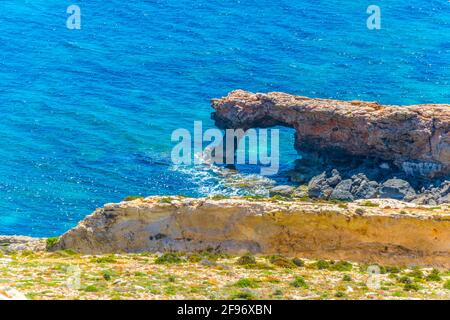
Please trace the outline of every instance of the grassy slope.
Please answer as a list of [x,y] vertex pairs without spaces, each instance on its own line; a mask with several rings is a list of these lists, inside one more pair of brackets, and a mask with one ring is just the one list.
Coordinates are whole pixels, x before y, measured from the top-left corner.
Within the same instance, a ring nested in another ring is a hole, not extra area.
[[[165,255],[160,258],[155,254],[140,254],[85,256],[66,251],[51,253],[35,253],[27,251],[19,253],[0,254],[0,287],[5,286],[13,287],[22,292],[30,299],[382,299],[417,298],[450,299],[450,272],[440,271],[438,277],[426,277],[431,273],[431,269],[380,269],[384,273],[378,276],[381,286],[377,289],[371,288],[367,266],[354,263],[331,263],[303,260],[304,265],[299,267],[292,264],[291,260],[283,257],[274,260],[267,257],[256,257],[256,263],[238,264],[238,257],[218,256],[207,254],[196,254],[192,256]],[[80,287],[68,286],[68,279],[76,279],[76,265],[80,271]]]

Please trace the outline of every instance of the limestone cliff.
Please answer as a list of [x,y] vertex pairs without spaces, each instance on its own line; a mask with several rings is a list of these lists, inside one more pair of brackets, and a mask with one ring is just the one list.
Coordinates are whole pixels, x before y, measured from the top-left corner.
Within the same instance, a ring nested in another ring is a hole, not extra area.
[[370,102],[315,99],[275,92],[264,94],[259,93],[255,94],[237,89],[224,98],[212,100],[212,105],[215,110],[213,117],[216,121],[216,125],[222,128],[238,128],[247,129],[255,127],[268,127],[278,125],[293,127],[296,131],[296,148],[307,150],[323,150],[329,154],[333,152],[344,152],[351,155],[374,157],[384,160],[391,161],[406,172],[414,175],[433,176],[450,173],[450,105],[433,104],[404,106],[387,106]]
[[213,200],[209,199],[169,198],[150,197],[145,199],[106,205],[99,209],[61,237],[57,249],[66,248],[89,254],[128,252],[200,251],[207,250],[237,254],[247,252],[263,254],[281,254],[315,258],[342,259],[372,263],[430,265],[440,267],[450,267],[450,215],[447,208],[436,211],[426,207],[418,207],[393,200],[373,200],[376,204],[366,208],[357,202],[344,205],[321,203],[235,199]]

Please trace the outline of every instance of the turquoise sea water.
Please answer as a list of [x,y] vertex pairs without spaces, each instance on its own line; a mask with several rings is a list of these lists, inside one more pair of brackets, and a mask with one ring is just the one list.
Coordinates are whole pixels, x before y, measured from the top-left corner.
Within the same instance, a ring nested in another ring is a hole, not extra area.
[[[394,1],[242,0],[75,1],[49,0],[1,0],[0,9],[0,234],[20,234],[38,236],[53,236],[64,232],[97,207],[107,202],[116,202],[128,195],[180,194],[200,196],[226,188],[212,173],[196,168],[175,169],[170,162],[171,132],[178,128],[192,129],[194,121],[202,120],[205,128],[214,127],[210,117],[210,98],[223,96],[236,87],[252,91],[283,91],[312,97],[373,100],[391,104],[446,103],[450,102],[450,2],[443,0]],[[66,8],[72,4],[79,5],[82,13],[81,30],[66,29]],[[295,157],[291,132],[282,132],[283,168],[288,168]],[[381,30],[367,30],[367,7],[373,3],[381,7]]]

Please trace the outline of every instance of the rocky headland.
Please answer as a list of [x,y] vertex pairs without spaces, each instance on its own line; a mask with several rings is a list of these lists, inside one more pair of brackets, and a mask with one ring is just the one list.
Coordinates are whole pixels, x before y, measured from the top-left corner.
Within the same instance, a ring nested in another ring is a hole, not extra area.
[[212,116],[218,127],[238,129],[263,128],[275,126],[285,126],[295,129],[295,147],[300,154],[294,169],[286,173],[294,184],[309,186],[308,196],[317,198],[350,201],[357,199],[388,198],[424,204],[436,205],[450,201],[450,184],[448,180],[450,172],[450,106],[433,104],[405,106],[386,106],[373,102],[314,99],[275,92],[266,94],[235,90],[225,97],[212,100],[212,106],[215,110]]
[[[291,171],[285,172],[293,184],[274,186],[266,181],[257,182],[270,189],[269,194],[238,197],[212,196],[208,198],[164,197],[130,197],[119,203],[112,203],[98,209],[60,237],[48,239],[0,235],[0,299],[93,298],[236,298],[240,299],[273,298],[304,299],[389,297],[448,298],[450,291],[450,262],[450,105],[385,106],[370,102],[313,99],[280,93],[256,94],[239,90],[212,102],[217,127],[247,129],[280,125],[295,128],[299,157]],[[77,288],[64,284],[71,265],[77,265],[86,283]],[[367,268],[375,265],[381,270],[382,287],[369,287],[372,275]],[[243,184],[233,170],[224,169],[223,174],[230,183]],[[206,286],[199,286],[205,273],[211,278]]]

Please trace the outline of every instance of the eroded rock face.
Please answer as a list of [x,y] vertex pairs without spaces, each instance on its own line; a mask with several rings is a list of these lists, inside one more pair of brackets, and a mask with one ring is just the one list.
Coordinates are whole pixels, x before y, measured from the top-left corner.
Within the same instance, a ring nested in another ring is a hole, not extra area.
[[282,125],[294,128],[296,132],[296,148],[304,150],[322,150],[329,154],[337,154],[344,153],[352,155],[373,157],[392,162],[408,174],[432,177],[439,175],[446,175],[450,173],[450,105],[439,105],[435,104],[404,106],[385,106],[369,102],[314,99],[275,92],[266,94],[255,94],[237,89],[224,98],[212,100],[212,105],[216,112],[212,115],[218,127],[225,128],[240,128],[245,129]]
[[[450,214],[391,200],[377,199],[374,203],[385,201],[389,206],[363,207],[351,202],[346,206],[322,203],[253,201],[242,199],[229,199],[221,200],[178,198],[173,200],[151,197],[145,199],[106,205],[89,216],[76,227],[62,236],[56,249],[71,249],[83,253],[93,254],[148,251],[153,252],[211,250],[236,254],[249,252],[257,254],[279,254],[328,259],[345,259],[364,262],[388,264],[414,264],[441,267],[450,267]],[[405,211],[399,214],[401,208]]]

